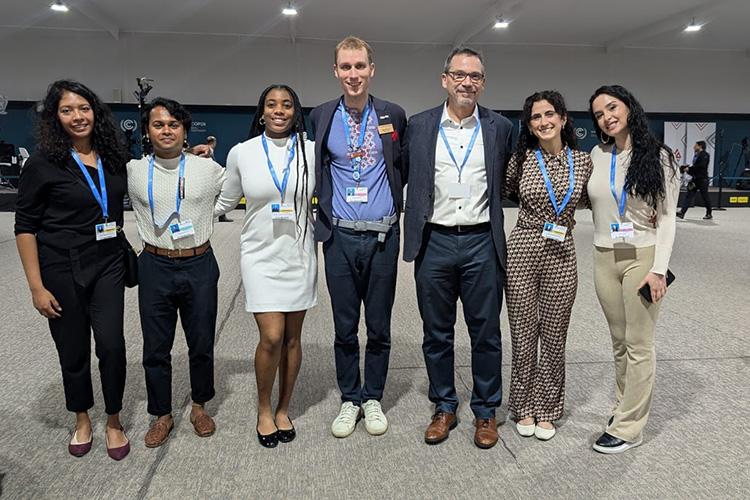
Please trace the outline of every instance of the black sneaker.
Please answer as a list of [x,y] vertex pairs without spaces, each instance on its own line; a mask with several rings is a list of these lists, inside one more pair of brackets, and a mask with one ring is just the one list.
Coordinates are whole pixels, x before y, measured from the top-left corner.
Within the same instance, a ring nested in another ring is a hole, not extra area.
[[624,452],[631,448],[637,447],[642,444],[642,438],[640,437],[635,442],[628,442],[613,436],[605,432],[597,440],[593,446],[593,449],[598,452],[605,454],[616,454]]
[[684,219],[685,215],[685,213],[681,211],[676,213],[676,216],[681,219]]
[[709,220],[713,219],[713,218],[712,214],[708,213],[710,214],[706,214],[703,218],[705,220]]

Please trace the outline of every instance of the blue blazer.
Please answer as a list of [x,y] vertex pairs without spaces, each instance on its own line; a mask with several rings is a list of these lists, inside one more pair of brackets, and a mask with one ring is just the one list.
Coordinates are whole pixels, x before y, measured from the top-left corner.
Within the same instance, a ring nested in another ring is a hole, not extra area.
[[[312,110],[310,117],[315,144],[315,162],[316,194],[318,198],[318,208],[315,223],[315,238],[319,241],[326,241],[330,238],[332,226],[332,179],[330,167],[330,156],[327,146],[332,120],[342,98],[338,98],[320,105]],[[401,213],[403,204],[403,186],[405,182],[405,175],[402,166],[402,143],[407,123],[404,110],[398,105],[371,96],[379,124],[383,125],[388,119],[393,125],[394,131],[380,134],[388,179],[397,215]]]
[[[439,124],[445,104],[436,107],[409,118],[403,155],[407,158],[408,187],[404,218],[404,244],[403,257],[406,262],[413,261],[420,253],[424,244],[423,237],[426,224],[434,209],[435,157],[439,130]],[[503,212],[502,207],[502,188],[505,177],[505,169],[512,151],[512,126],[510,121],[500,114],[479,105],[479,114],[484,144],[484,154],[487,176],[491,233],[499,261],[504,270],[506,265],[506,253]]]

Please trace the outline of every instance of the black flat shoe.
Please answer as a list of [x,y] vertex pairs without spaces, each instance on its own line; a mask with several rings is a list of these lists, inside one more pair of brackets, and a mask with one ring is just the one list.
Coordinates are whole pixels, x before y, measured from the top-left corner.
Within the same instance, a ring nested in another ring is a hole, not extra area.
[[288,443],[292,441],[296,438],[296,431],[294,427],[293,423],[290,418],[289,420],[292,425],[292,429],[278,429],[277,433],[278,437],[278,441],[284,443]]
[[608,454],[616,454],[621,453],[638,446],[642,444],[642,438],[640,437],[635,441],[631,442],[625,441],[609,434],[605,432],[597,439],[592,448],[599,453]]
[[268,448],[274,448],[278,445],[279,439],[279,432],[278,430],[270,434],[266,435],[261,434],[256,428],[257,437],[259,442],[263,447]]

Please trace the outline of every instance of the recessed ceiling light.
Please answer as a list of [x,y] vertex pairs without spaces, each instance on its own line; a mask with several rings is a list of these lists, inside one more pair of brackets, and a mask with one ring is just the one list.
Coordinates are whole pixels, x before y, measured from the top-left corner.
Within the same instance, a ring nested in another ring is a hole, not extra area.
[[701,30],[702,29],[702,25],[698,24],[696,24],[694,17],[690,24],[685,27],[684,31],[687,32],[696,32]]
[[504,29],[509,27],[510,22],[505,20],[502,16],[497,18],[496,17],[496,21],[493,27],[496,29]]
[[299,13],[290,3],[287,7],[282,10],[282,14],[286,16],[295,16]]
[[52,4],[51,3],[50,8],[55,11],[60,12],[68,12],[69,8],[61,1],[63,0],[57,0]]

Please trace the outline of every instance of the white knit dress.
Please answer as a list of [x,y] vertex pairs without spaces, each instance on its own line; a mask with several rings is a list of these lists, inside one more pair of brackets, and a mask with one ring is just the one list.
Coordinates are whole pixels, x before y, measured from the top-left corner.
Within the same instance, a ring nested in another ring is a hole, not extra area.
[[[272,220],[271,205],[280,202],[280,194],[270,173],[260,136],[233,146],[227,157],[227,177],[216,205],[215,215],[220,215],[234,208],[243,195],[246,199],[246,210],[240,239],[241,247],[241,270],[246,299],[246,311],[251,312],[289,312],[309,309],[317,304],[317,270],[316,249],[313,237],[313,221],[307,212],[315,185],[314,166],[314,142],[304,141],[308,168],[306,198],[302,200],[303,173],[304,169],[300,147],[297,146],[286,190],[285,203],[295,203],[299,221]],[[267,138],[269,153],[280,185],[283,179],[291,142],[290,138],[278,139]],[[296,188],[297,198],[293,202]]]

